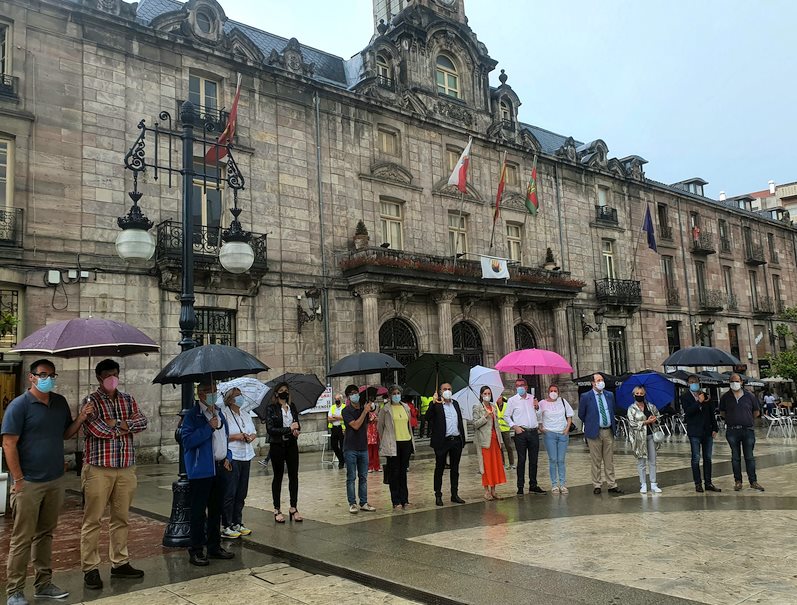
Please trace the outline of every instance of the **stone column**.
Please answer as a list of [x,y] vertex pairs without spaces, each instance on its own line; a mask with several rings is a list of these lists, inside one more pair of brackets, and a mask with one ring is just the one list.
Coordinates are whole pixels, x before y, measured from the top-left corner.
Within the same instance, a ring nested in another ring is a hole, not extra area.
[[442,291],[433,295],[433,301],[437,304],[440,353],[449,354],[453,354],[452,318],[451,313],[451,304],[457,294],[449,291]]
[[379,352],[379,347],[378,302],[378,297],[380,290],[379,284],[363,284],[355,288],[355,292],[362,299],[363,316],[364,350],[371,352]]
[[501,317],[501,327],[503,354],[505,355],[515,350],[514,319],[514,307],[517,302],[517,297],[511,296],[506,296],[501,299],[501,305],[500,309]]
[[559,354],[569,361],[570,360],[569,329],[567,319],[566,306],[564,302],[559,302],[553,309],[554,333],[554,346]]

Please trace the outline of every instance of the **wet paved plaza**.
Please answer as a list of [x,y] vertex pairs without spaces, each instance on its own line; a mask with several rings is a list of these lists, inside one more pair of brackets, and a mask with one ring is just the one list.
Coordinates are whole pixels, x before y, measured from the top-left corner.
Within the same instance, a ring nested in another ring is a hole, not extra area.
[[[369,474],[369,500],[378,511],[350,515],[345,496],[345,471],[320,465],[320,453],[301,455],[299,508],[307,520],[301,524],[275,525],[271,513],[271,475],[254,463],[244,522],[255,530],[251,537],[231,543],[236,560],[212,563],[210,568],[191,568],[183,551],[138,544],[130,549],[135,561],[148,572],[141,584],[108,582],[107,564],[102,569],[106,584],[104,591],[84,591],[76,554],[72,568],[66,560],[55,580],[74,591],[68,602],[135,605],[139,603],[400,603],[410,601],[442,603],[625,603],[797,604],[797,441],[759,434],[756,449],[758,477],[767,492],[733,491],[729,449],[721,435],[714,450],[714,482],[724,492],[695,494],[689,466],[689,445],[682,436],[670,439],[658,453],[660,495],[640,495],[635,461],[625,443],[617,442],[615,459],[619,484],[627,492],[625,496],[592,495],[587,446],[572,437],[567,458],[569,495],[515,495],[515,477],[499,488],[500,502],[484,502],[475,455],[463,456],[459,491],[467,504],[450,505],[444,478],[444,508],[434,507],[431,459],[413,460],[409,477],[411,509],[394,513],[380,473]],[[141,535],[153,540],[171,506],[171,484],[177,466],[139,467],[139,488],[134,505],[141,516]],[[549,489],[547,457],[541,451],[538,476],[541,487]],[[60,530],[72,533],[78,510],[65,510]],[[70,475],[72,489],[78,488],[77,479]]]

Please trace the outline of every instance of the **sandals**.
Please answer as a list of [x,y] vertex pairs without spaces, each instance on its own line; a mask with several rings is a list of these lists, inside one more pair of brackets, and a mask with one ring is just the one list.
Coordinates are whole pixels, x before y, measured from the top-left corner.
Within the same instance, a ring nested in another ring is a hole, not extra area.
[[303,522],[303,517],[300,515],[298,510],[294,508],[293,510],[289,510],[289,516],[291,521],[299,522]]
[[492,495],[488,493],[485,493],[484,496],[484,500],[486,501],[490,501],[495,500],[495,497]]
[[282,514],[280,510],[276,510],[275,512],[274,510],[274,519],[276,523],[284,524],[285,522],[285,518],[283,514]]

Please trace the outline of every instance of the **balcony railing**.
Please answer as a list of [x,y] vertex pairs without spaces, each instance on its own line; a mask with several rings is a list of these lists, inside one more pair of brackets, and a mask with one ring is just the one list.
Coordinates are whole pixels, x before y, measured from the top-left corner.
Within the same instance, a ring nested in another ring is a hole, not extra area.
[[699,303],[702,310],[713,311],[722,310],[727,300],[727,296],[723,291],[717,290],[706,289],[699,292]]
[[761,265],[766,264],[766,262],[763,245],[750,243],[746,247],[746,251],[745,262],[750,265]]
[[777,313],[777,314],[782,315],[784,312],[786,308],[786,302],[781,299],[778,298],[773,300],[775,300],[775,309]]
[[18,88],[19,78],[5,74],[0,74],[0,97],[5,97],[14,99],[18,99]]
[[659,235],[660,239],[669,241],[673,241],[673,231],[671,226],[667,224],[659,224]]
[[732,246],[730,238],[726,237],[720,237],[720,248],[721,252],[726,253],[732,253]]
[[0,209],[0,247],[13,248],[22,248],[23,244],[23,210],[18,208],[13,208],[9,209]]
[[[193,239],[194,260],[196,264],[211,269],[222,269],[217,256],[223,243],[221,239],[222,229],[217,227],[194,226]],[[157,237],[155,257],[158,263],[168,260],[180,260],[182,255],[182,222],[166,220],[157,225]],[[268,270],[267,261],[267,235],[253,234],[250,242],[255,256],[253,265],[250,271],[263,272]]]
[[693,234],[692,245],[692,252],[695,254],[712,254],[716,252],[713,236],[711,232],[701,230]]
[[[213,107],[208,107],[199,105],[195,105],[195,109],[198,117],[198,122],[204,129],[207,133],[220,133],[226,128],[229,118],[229,112]],[[176,115],[180,116],[180,108],[185,100],[177,100],[177,111]]]
[[672,286],[665,286],[666,297],[666,301],[667,305],[676,306],[680,305],[680,294],[679,290]]
[[618,218],[618,214],[616,209],[611,207],[605,206],[595,205],[596,213],[596,221],[604,223],[609,223],[615,225],[619,224]]
[[596,297],[599,302],[611,305],[626,306],[636,306],[640,304],[642,299],[640,282],[635,280],[628,280],[606,278],[595,281]]
[[385,76],[379,75],[377,77],[377,85],[382,88],[384,88],[391,91],[395,90],[395,83],[394,79]]
[[756,315],[763,316],[774,315],[775,311],[775,306],[772,298],[764,296],[760,296],[755,300],[753,302],[753,313]]
[[735,293],[727,293],[726,308],[731,311],[735,311],[738,310],[738,301]]

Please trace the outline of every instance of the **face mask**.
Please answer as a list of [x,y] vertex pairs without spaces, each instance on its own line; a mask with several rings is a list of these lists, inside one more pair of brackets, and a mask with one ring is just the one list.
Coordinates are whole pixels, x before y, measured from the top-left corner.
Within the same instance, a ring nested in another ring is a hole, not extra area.
[[353,403],[359,403],[360,399],[360,398],[359,394],[355,393],[349,396],[349,400]]
[[525,387],[517,387],[516,391],[519,396],[523,397],[526,393],[527,392]]
[[282,401],[287,401],[289,398],[289,393],[287,392],[280,392],[282,393],[278,393],[277,397]]
[[52,391],[55,387],[55,380],[51,377],[48,376],[46,379],[38,378],[36,385],[36,387],[40,392],[44,393],[48,393]]
[[244,396],[240,395],[234,398],[235,403],[239,408],[243,406],[246,400]]
[[396,404],[400,403],[401,399],[401,396],[398,394],[393,394],[391,397],[391,399],[392,403]]
[[690,391],[694,393],[698,392],[700,389],[700,385],[697,383],[691,383],[689,386]]
[[558,398],[558,392],[554,391],[550,391],[552,392],[549,392],[549,398],[552,400],[554,400]]
[[452,391],[450,390],[444,390],[442,394],[444,399],[451,399],[452,395]]
[[634,395],[634,399],[638,402],[642,402],[645,400],[645,396],[643,395]]
[[604,381],[600,381],[596,383],[596,386],[597,390],[601,391],[604,390],[605,386],[605,382]]
[[335,401],[335,405],[341,405],[341,400],[337,399]]
[[218,394],[214,392],[212,393],[207,393],[205,402],[207,406],[211,406],[215,405],[217,400]]
[[741,390],[742,386],[743,385],[739,382],[730,382],[730,387],[733,391],[737,391]]
[[102,385],[105,391],[110,392],[115,391],[119,383],[119,378],[116,376],[109,376],[102,381]]
[[491,397],[487,395],[483,395],[482,398],[483,401],[485,402],[489,402],[491,401]]

